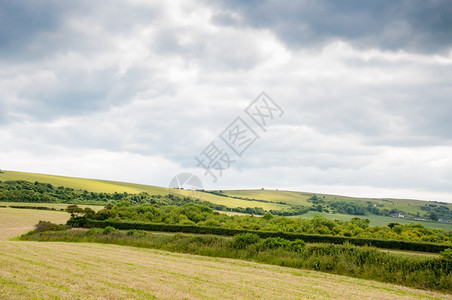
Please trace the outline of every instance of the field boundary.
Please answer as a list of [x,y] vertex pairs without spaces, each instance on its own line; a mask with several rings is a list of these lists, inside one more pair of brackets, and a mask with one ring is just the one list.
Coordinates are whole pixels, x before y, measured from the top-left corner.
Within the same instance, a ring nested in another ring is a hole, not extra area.
[[226,236],[232,236],[243,233],[254,233],[262,238],[275,237],[279,237],[288,240],[294,240],[299,239],[309,243],[324,243],[341,244],[348,243],[359,246],[371,246],[379,248],[388,249],[406,250],[420,252],[439,253],[452,246],[430,243],[414,242],[398,240],[387,240],[364,238],[345,237],[341,236],[321,235],[283,232],[260,231],[243,229],[236,229],[217,227],[210,227],[190,225],[182,225],[153,223],[131,222],[118,222],[94,220],[82,218],[71,218],[67,224],[73,227],[96,228],[103,228],[111,226],[117,229],[126,230],[133,229],[151,231],[174,232],[221,235]]

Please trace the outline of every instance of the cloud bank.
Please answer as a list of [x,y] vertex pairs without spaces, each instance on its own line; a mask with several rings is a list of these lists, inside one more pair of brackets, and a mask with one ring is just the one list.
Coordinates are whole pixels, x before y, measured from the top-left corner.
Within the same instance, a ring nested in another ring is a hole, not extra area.
[[[374,197],[395,197],[452,201],[452,4],[448,1],[379,1],[372,3],[357,1],[229,1],[176,1],[156,3],[117,0],[105,5],[82,1],[68,4],[57,1],[0,1],[0,168],[5,169],[119,180],[166,186],[178,172],[195,172],[208,189],[240,188],[275,188]],[[226,170],[215,184],[198,166],[195,159],[238,116],[244,116],[244,110],[263,90],[284,109],[284,116],[274,121],[253,145]]]

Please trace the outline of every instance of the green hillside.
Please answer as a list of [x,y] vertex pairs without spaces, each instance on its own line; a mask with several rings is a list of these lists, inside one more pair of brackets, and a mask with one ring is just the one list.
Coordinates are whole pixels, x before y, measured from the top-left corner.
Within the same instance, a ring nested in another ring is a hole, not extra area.
[[[37,181],[43,183],[49,183],[55,186],[62,186],[75,189],[86,190],[90,192],[97,192],[112,193],[116,192],[121,193],[138,194],[136,193],[146,192],[152,195],[166,195],[170,193],[180,194],[186,196],[193,196],[193,192],[186,190],[177,190],[154,186],[105,180],[91,179],[71,177],[52,175],[2,170],[0,174],[0,181],[16,181],[20,180],[32,182]],[[283,205],[275,203],[266,203],[255,201],[249,201],[219,196],[208,193],[195,193],[202,200],[208,201],[217,204],[222,204],[229,207],[261,207],[266,210],[277,210],[289,207],[289,205]]]
[[44,183],[49,183],[55,186],[61,186],[84,190],[91,192],[99,192],[112,193],[116,192],[120,193],[124,192],[131,193],[147,192],[151,194],[162,195],[168,194],[168,189],[154,186],[103,180],[79,178],[34,173],[29,173],[3,170],[0,174],[0,180],[4,181],[9,180],[13,181],[20,180],[33,182],[38,181]]
[[[221,204],[231,208],[261,207],[265,210],[270,210],[280,212],[286,212],[298,207],[304,207],[311,210],[296,217],[311,218],[317,215],[322,215],[327,218],[334,219],[348,220],[356,216],[370,219],[372,225],[383,225],[391,222],[408,223],[413,221],[422,223],[427,227],[446,229],[452,229],[452,224],[414,220],[416,218],[426,218],[431,211],[435,212],[439,218],[452,219],[452,204],[448,203],[402,199],[387,199],[359,198],[325,194],[316,194],[317,201],[312,201],[313,193],[275,190],[227,190],[223,191],[209,191],[196,193],[199,199],[217,204]],[[44,183],[49,183],[55,186],[61,186],[93,192],[115,193],[113,192],[134,194],[146,192],[152,195],[166,195],[170,193],[193,197],[193,192],[186,190],[175,190],[162,187],[147,185],[104,180],[80,178],[3,170],[0,174],[0,181],[10,181],[20,180],[32,182],[37,181]],[[332,203],[355,206],[359,208],[370,208],[386,212],[386,215],[377,215],[368,211],[363,214],[358,212],[348,213],[332,207]],[[406,214],[410,214],[412,218],[390,218],[387,213],[394,210]],[[314,211],[319,205],[323,207],[318,211]]]
[[[371,225],[384,225],[393,222],[404,223],[416,222],[420,223],[427,227],[452,230],[452,223],[446,223],[434,222],[427,217],[430,212],[437,214],[438,219],[447,219],[452,220],[452,203],[406,199],[374,198],[363,198],[324,194],[316,194],[319,201],[315,202],[308,200],[314,195],[313,193],[275,190],[233,190],[215,191],[215,193],[220,193],[226,196],[247,199],[251,199],[262,200],[291,205],[299,205],[312,207],[318,204],[322,205],[322,211],[311,211],[296,217],[307,218],[312,218],[317,215],[321,215],[329,219],[349,220],[355,216],[368,218],[371,222]],[[397,211],[405,215],[409,214],[410,218],[394,218],[386,215],[377,215],[366,211],[365,215],[353,214],[349,214],[345,212],[335,212],[329,211],[332,202],[337,203],[350,203],[362,207],[371,207],[380,211]],[[415,220],[424,217],[426,221]]]
[[[365,203],[374,205],[380,208],[389,210],[396,209],[415,215],[419,212],[423,211],[419,208],[427,205],[439,205],[448,207],[452,212],[452,203],[439,202],[435,201],[427,201],[408,199],[373,198],[363,198],[324,194],[317,194],[318,197],[326,201],[343,201],[361,204]],[[283,202],[292,205],[313,205],[307,201],[314,193],[289,191],[273,190],[223,190],[222,193],[228,196],[235,197],[255,199],[266,200],[273,202]]]

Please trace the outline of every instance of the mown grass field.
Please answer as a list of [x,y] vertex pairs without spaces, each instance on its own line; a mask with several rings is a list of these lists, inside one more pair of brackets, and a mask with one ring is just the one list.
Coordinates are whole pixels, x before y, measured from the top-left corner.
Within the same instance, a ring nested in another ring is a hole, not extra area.
[[[27,209],[0,208],[0,240],[3,240],[11,238],[27,232],[34,229],[34,225],[38,223],[41,220],[50,221],[54,223],[62,224],[66,223],[70,216],[68,213],[55,211],[47,211]],[[0,253],[2,250],[0,247]]]
[[57,220],[66,214],[49,211],[0,209],[0,299],[95,299],[214,299],[248,299],[252,298],[275,299],[329,298],[342,299],[451,299],[448,295],[393,285],[312,271],[292,269],[237,260],[207,257],[123,246],[100,244],[8,241],[6,239],[19,233],[18,227],[27,232],[38,219]]

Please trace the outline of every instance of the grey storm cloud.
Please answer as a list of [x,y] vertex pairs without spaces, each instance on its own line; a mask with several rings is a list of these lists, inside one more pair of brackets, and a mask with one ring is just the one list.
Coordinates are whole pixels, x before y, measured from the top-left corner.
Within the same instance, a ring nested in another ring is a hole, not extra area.
[[[105,44],[105,40],[99,40],[99,36],[91,35],[98,25],[108,32],[116,34],[130,31],[136,24],[151,24],[159,13],[156,8],[142,5],[127,4],[123,1],[112,1],[108,3],[92,6],[92,2],[84,0],[75,2],[47,1],[39,0],[35,1],[23,0],[14,1],[0,0],[0,52],[3,58],[12,61],[31,61],[51,57],[59,52],[72,51],[88,51],[92,52],[103,51],[113,45]],[[90,21],[93,27],[91,32],[80,32],[69,26],[68,21],[75,20],[81,23],[85,21]]]
[[352,42],[355,46],[365,48],[377,48],[426,52],[437,52],[441,53],[449,50],[452,44],[452,2],[445,0],[407,0],[395,1],[391,0],[371,1],[350,0],[344,1],[316,1],[312,0],[294,1],[259,1],[222,1],[222,7],[225,11],[217,14],[214,20],[220,24],[235,26],[249,26],[268,29],[275,32],[281,40],[291,47],[309,47],[322,45],[334,39],[342,39]]
[[23,60],[23,54],[26,52],[35,54],[49,51],[45,46],[38,49],[40,47],[33,47],[36,38],[45,33],[53,31],[60,25],[62,15],[59,13],[62,8],[57,6],[57,3],[52,3],[55,5],[46,5],[44,1],[1,1],[0,2],[0,52],[4,60],[17,58]]

